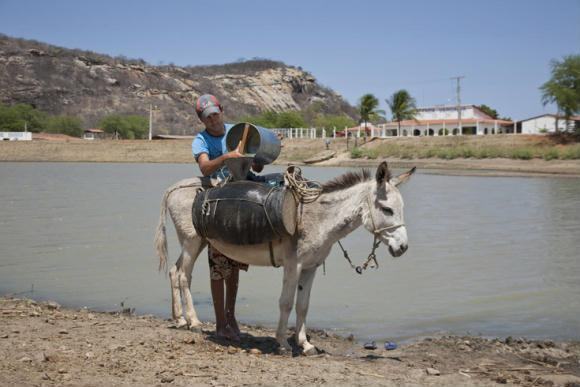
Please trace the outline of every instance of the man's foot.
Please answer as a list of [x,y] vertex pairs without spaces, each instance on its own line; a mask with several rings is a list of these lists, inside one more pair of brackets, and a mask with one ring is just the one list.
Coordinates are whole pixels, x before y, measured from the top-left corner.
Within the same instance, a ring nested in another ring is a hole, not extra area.
[[241,333],[237,322],[235,316],[228,316],[227,319],[228,326],[230,327],[235,334],[239,336]]
[[241,340],[239,334],[234,331],[228,324],[226,327],[220,328],[216,328],[216,336],[223,339],[236,342],[240,342]]

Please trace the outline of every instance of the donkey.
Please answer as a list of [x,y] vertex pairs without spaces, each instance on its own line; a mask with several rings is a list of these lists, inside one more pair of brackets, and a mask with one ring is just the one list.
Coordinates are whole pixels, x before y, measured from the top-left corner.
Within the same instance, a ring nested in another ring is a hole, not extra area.
[[[362,225],[375,236],[376,240],[386,244],[391,255],[395,257],[401,256],[408,248],[407,230],[404,222],[402,197],[397,187],[414,173],[415,168],[396,177],[392,176],[385,161],[378,166],[374,180],[368,170],[347,173],[323,184],[321,193],[316,201],[301,205],[299,212],[299,222],[295,235],[273,242],[273,259],[268,243],[255,245],[232,245],[216,240],[206,240],[198,235],[192,224],[192,204],[202,185],[200,178],[182,180],[167,190],[162,200],[160,218],[155,238],[155,245],[160,261],[159,270],[165,268],[167,263],[167,246],[165,222],[168,209],[173,221],[181,247],[181,253],[176,263],[169,271],[172,291],[172,313],[179,326],[198,327],[201,323],[196,314],[190,290],[192,270],[197,257],[209,242],[221,252],[238,261],[252,265],[272,266],[272,259],[276,266],[283,266],[283,286],[279,302],[280,312],[276,335],[281,350],[291,350],[286,337],[289,316],[296,296],[296,321],[297,343],[305,355],[316,354],[316,349],[307,339],[305,323],[309,305],[311,290],[316,270],[328,256],[334,244]],[[182,296],[186,314],[182,314]]]

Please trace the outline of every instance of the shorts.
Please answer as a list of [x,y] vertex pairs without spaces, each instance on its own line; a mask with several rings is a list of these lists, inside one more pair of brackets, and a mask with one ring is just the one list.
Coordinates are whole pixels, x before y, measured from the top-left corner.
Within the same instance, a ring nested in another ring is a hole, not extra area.
[[246,264],[238,262],[227,257],[220,252],[209,244],[208,249],[208,257],[210,272],[210,280],[224,280],[228,278],[231,274],[233,269],[237,269],[247,271],[249,266]]

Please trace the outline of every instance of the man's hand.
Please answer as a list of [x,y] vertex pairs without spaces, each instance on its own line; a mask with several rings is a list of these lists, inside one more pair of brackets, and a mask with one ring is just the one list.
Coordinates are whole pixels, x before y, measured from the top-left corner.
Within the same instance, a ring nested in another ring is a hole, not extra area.
[[239,150],[239,144],[237,148],[225,154],[225,159],[235,158],[244,157],[244,156]]

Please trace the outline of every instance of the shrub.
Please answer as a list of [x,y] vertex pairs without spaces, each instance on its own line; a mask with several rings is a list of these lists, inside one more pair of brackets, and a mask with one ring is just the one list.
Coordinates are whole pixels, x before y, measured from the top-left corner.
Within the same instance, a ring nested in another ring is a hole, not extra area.
[[543,159],[547,161],[553,160],[554,159],[558,159],[560,155],[557,149],[551,149],[549,150],[543,154]]
[[485,147],[481,148],[475,152],[475,157],[478,158],[495,158],[502,157],[503,153],[500,149],[491,147]]
[[580,159],[580,146],[576,145],[568,148],[561,154],[560,158],[569,160],[572,159]]
[[365,156],[369,159],[376,159],[378,156],[378,151],[374,149],[367,149],[363,151],[364,156]]
[[464,158],[471,158],[475,157],[475,151],[471,148],[465,148],[461,149],[461,156]]
[[516,159],[529,160],[533,158],[533,154],[531,150],[526,148],[518,148],[514,150],[513,150],[510,156],[511,156],[512,159]]
[[353,159],[357,159],[362,157],[363,155],[363,151],[359,148],[353,148],[351,151],[350,157]]

